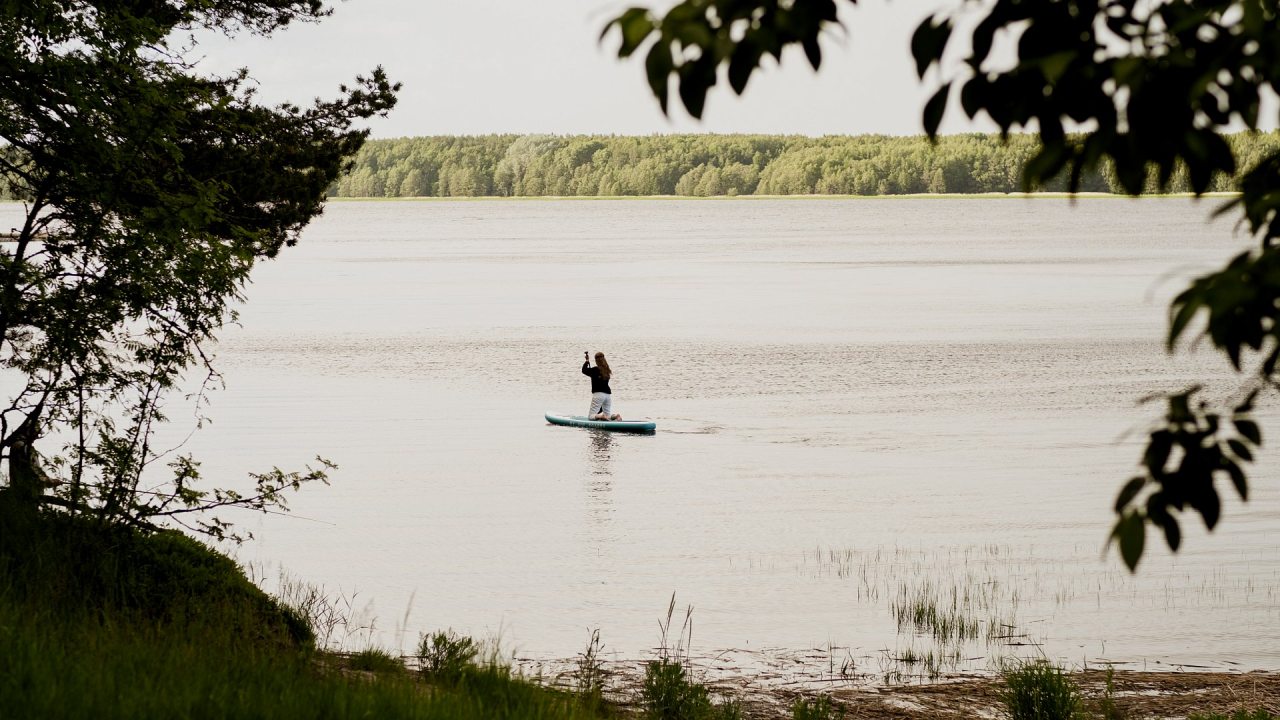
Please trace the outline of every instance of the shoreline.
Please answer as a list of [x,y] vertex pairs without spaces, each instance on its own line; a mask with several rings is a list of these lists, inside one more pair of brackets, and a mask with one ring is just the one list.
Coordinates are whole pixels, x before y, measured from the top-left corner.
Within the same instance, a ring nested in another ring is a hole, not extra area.
[[869,201],[918,200],[1014,200],[1018,199],[1037,200],[1157,200],[1180,199],[1228,199],[1238,197],[1238,192],[1211,192],[1197,196],[1191,193],[1149,194],[1137,196],[1109,193],[1034,192],[1030,193],[935,193],[876,195],[833,195],[829,194],[684,196],[680,195],[565,196],[559,195],[533,196],[459,196],[369,197],[331,196],[326,198],[326,202],[482,202],[486,201],[507,202],[568,201],[698,201],[823,200],[833,201],[846,200]]
[[[1154,201],[1180,199],[1208,200],[1237,198],[1240,192],[1209,192],[1198,196],[1192,193],[1147,194],[1136,196],[1110,193],[1088,192],[1076,193],[1056,192],[1008,193],[993,192],[989,193],[934,193],[867,195],[807,194],[771,195],[726,195],[704,196],[666,195],[592,195],[586,196],[564,195],[514,196],[422,196],[400,197],[364,196],[327,196],[324,203],[369,203],[382,202],[393,203],[544,202],[669,201],[725,202],[744,201],[857,201],[864,202],[887,201],[978,200],[1103,200]],[[0,199],[0,205],[21,205],[24,201]]]
[[[866,675],[841,676],[838,666],[825,676],[794,680],[791,668],[775,667],[769,680],[763,682],[761,673],[735,675],[713,666],[716,658],[695,658],[688,666],[693,680],[706,686],[717,697],[742,702],[743,717],[758,720],[791,717],[791,708],[797,699],[825,695],[843,706],[844,718],[890,718],[896,720],[936,720],[939,716],[987,718],[1004,716],[1005,708],[1000,694],[1004,686],[998,673],[948,674],[931,679],[915,678],[885,685]],[[1108,702],[1126,718],[1183,718],[1196,713],[1229,715],[1237,711],[1252,712],[1262,709],[1274,714],[1280,712],[1280,672],[1261,670],[1134,670],[1092,666],[1066,672],[1078,686],[1085,708],[1097,711]],[[601,663],[605,682],[603,696],[617,706],[638,711],[647,660],[613,660]],[[572,691],[579,683],[580,657],[552,662],[515,658],[514,667],[532,681],[549,688]]]

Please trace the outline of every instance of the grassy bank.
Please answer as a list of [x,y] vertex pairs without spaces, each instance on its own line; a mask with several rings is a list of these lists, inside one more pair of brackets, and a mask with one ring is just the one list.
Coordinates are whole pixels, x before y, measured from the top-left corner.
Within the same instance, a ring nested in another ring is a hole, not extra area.
[[599,711],[569,694],[540,688],[495,665],[472,665],[448,678],[425,679],[394,662],[373,672],[351,668],[351,660],[315,651],[304,619],[256,589],[231,560],[178,533],[145,534],[55,515],[0,522],[0,715],[7,720],[59,718],[255,718],[260,719],[327,718],[529,718],[568,719],[599,717]]

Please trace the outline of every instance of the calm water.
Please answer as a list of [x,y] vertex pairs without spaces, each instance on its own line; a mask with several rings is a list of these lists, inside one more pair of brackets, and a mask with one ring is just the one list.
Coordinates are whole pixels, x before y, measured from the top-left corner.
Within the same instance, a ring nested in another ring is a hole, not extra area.
[[[1143,426],[1155,413],[1136,404],[1143,395],[1207,375],[1234,387],[1213,355],[1168,358],[1161,349],[1167,301],[1188,277],[1214,269],[1249,240],[1207,219],[1217,200],[924,200],[844,200],[336,203],[307,231],[301,244],[259,270],[239,327],[226,332],[218,353],[228,384],[210,410],[215,422],[191,444],[213,479],[276,466],[297,467],[319,452],[341,465],[331,487],[308,490],[292,501],[295,517],[242,518],[260,538],[239,550],[241,559],[341,590],[377,622],[374,641],[408,650],[418,632],[445,627],[502,640],[528,657],[570,657],[583,649],[590,628],[600,628],[608,653],[640,658],[656,643],[669,598],[693,606],[695,652],[782,653],[835,646],[868,673],[882,672],[905,647],[925,648],[929,640],[899,630],[891,610],[899,599],[957,592],[985,625],[1009,625],[1013,646],[977,642],[960,665],[977,668],[1001,654],[1043,654],[1066,661],[1280,669],[1280,457],[1266,456],[1248,506],[1231,500],[1213,537],[1188,516],[1184,552],[1173,558],[1157,543],[1135,579],[1103,548],[1115,492],[1136,465]],[[578,371],[583,350],[605,350],[614,369],[615,410],[660,423],[655,437],[604,434],[545,425],[543,411],[585,412],[590,384]],[[1265,410],[1273,433],[1280,414]]]

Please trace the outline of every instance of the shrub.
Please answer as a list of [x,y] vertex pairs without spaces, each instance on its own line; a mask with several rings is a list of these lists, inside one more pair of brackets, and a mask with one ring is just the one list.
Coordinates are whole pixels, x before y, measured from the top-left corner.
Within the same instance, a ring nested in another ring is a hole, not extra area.
[[450,629],[427,635],[421,635],[416,657],[419,661],[422,674],[429,677],[448,680],[456,679],[469,667],[473,665],[479,653],[479,647],[471,637],[459,636]]
[[811,700],[801,697],[796,699],[792,706],[792,720],[835,720],[843,716],[843,710],[827,696],[819,695]]
[[1042,662],[1033,662],[1006,668],[1001,673],[1006,687],[999,694],[1012,720],[1073,720],[1081,711],[1081,695],[1077,684],[1057,666]]
[[397,674],[405,671],[405,667],[402,661],[383,650],[375,648],[370,648],[351,655],[348,660],[348,668],[352,670],[365,671],[377,673],[390,673]]
[[667,658],[647,663],[641,694],[641,699],[647,715],[655,720],[700,720],[711,716],[714,709],[706,687],[689,679],[682,663]]

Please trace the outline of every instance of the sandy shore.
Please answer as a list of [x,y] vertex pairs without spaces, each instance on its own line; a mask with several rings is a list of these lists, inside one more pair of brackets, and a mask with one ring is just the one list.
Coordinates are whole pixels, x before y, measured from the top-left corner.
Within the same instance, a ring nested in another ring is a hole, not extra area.
[[[1112,683],[1112,701],[1122,717],[1134,720],[1141,718],[1184,718],[1193,713],[1214,713],[1229,714],[1238,710],[1252,711],[1262,708],[1274,714],[1280,711],[1280,673],[1165,672],[1115,671]],[[998,698],[999,682],[992,678],[967,678],[927,685],[911,685],[877,689],[833,689],[832,695],[846,706],[848,718],[899,718],[905,720],[946,717],[1000,717],[1003,713]],[[1086,699],[1086,706],[1102,717],[1101,702],[1106,692],[1106,671],[1089,670],[1072,673]],[[775,707],[753,707],[753,717],[781,717]]]
[[[756,719],[791,718],[791,706],[798,697],[828,694],[843,706],[846,718],[886,718],[896,720],[919,720],[942,718],[996,718],[1004,716],[998,695],[1002,683],[991,674],[945,677],[933,680],[885,684],[877,675],[842,674],[837,666],[824,675],[783,667],[734,673],[730,667],[715,668],[716,657],[691,659],[692,677],[710,687],[717,696],[741,699],[745,717]],[[1136,720],[1143,718],[1184,718],[1193,713],[1229,713],[1262,709],[1280,715],[1280,672],[1171,671],[1115,670],[1112,676],[1110,698],[1117,712],[1110,716]],[[601,665],[607,679],[605,696],[623,706],[636,707],[644,672],[645,661],[610,660]],[[551,661],[516,658],[519,670],[547,685],[571,689],[577,686],[578,669],[576,660]],[[1072,671],[1071,676],[1081,688],[1086,707],[1097,717],[1105,717],[1101,704],[1107,695],[1107,672],[1104,668]]]

